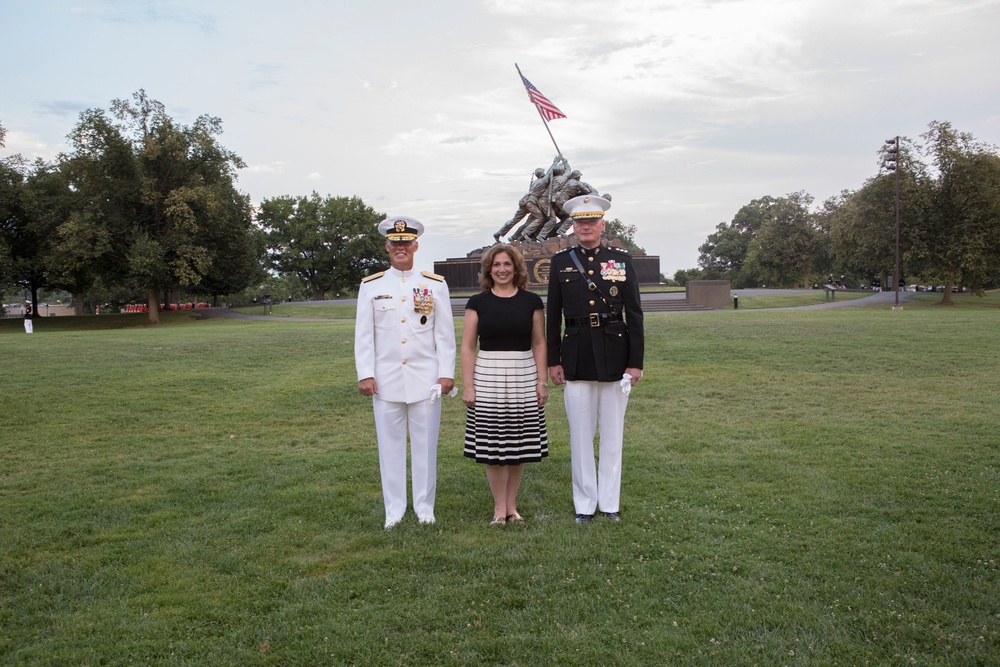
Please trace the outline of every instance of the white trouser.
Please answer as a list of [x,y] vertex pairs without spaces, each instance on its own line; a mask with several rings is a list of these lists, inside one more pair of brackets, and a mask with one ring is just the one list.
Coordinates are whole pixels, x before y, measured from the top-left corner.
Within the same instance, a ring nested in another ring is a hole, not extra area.
[[[598,508],[603,512],[618,512],[621,486],[624,418],[628,401],[618,382],[570,381],[565,384],[564,399],[569,426],[574,507],[577,514],[594,514]],[[594,439],[599,425],[600,429],[599,450],[599,471],[595,464]]]
[[33,333],[33,320],[29,319],[24,319],[24,328],[26,333]]
[[374,414],[378,443],[381,478],[386,515],[386,526],[394,524],[403,518],[407,506],[406,483],[406,453],[407,431],[409,431],[412,478],[413,506],[419,520],[425,522],[433,522],[436,487],[436,453],[440,426],[441,402],[426,400],[411,404],[382,401],[377,395],[373,398]]

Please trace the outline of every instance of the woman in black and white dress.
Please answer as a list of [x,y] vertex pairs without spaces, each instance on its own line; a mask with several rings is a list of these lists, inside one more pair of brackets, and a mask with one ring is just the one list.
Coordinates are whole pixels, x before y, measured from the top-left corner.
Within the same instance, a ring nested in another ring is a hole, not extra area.
[[461,354],[463,401],[467,408],[464,455],[486,465],[487,478],[494,500],[494,514],[490,525],[525,522],[517,510],[516,501],[525,463],[538,462],[549,454],[544,409],[548,396],[544,309],[541,297],[526,290],[527,272],[523,258],[517,249],[503,243],[490,248],[483,256],[480,277],[482,292],[469,299],[465,313]]

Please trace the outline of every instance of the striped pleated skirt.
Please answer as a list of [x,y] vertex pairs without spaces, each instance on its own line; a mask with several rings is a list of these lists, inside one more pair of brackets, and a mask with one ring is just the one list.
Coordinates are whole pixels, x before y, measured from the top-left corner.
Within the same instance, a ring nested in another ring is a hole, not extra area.
[[477,355],[474,376],[476,396],[475,406],[467,408],[467,414],[464,455],[481,463],[495,465],[514,465],[540,461],[549,454],[544,408],[538,405],[536,391],[537,371],[531,351],[480,351]]

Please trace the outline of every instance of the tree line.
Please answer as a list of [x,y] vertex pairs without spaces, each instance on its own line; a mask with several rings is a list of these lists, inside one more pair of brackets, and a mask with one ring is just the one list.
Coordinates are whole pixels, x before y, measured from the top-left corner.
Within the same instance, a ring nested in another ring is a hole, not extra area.
[[0,162],[0,260],[6,281],[28,290],[35,302],[40,290],[65,290],[73,295],[77,308],[82,308],[83,295],[93,290],[121,290],[148,302],[150,322],[158,322],[159,303],[169,302],[170,291],[184,286],[213,296],[234,291],[259,278],[261,242],[253,227],[249,196],[235,189],[235,173],[246,164],[218,143],[222,120],[203,114],[190,125],[180,125],[167,114],[163,105],[139,90],[130,100],[113,100],[110,111],[90,109],[83,112],[68,137],[72,150],[50,163],[40,159],[30,164],[17,155]]
[[[150,323],[159,322],[160,304],[170,303],[181,292],[217,298],[270,290],[297,296],[304,285],[313,299],[354,289],[360,276],[388,266],[380,238],[372,233],[383,216],[356,197],[279,197],[263,201],[255,211],[247,194],[236,189],[237,170],[247,166],[240,157],[220,144],[221,120],[205,114],[190,125],[180,124],[168,115],[163,105],[140,90],[129,100],[113,100],[109,110],[89,109],[81,113],[68,138],[72,149],[53,160],[29,162],[18,154],[0,160],[0,295],[23,288],[36,308],[39,292],[66,291],[80,314],[87,302],[121,304],[138,301],[147,303]],[[4,147],[5,129],[0,124],[0,148]]]
[[[319,299],[353,294],[360,277],[388,267],[381,237],[371,232],[384,217],[357,197],[283,196],[263,200],[256,209],[234,183],[243,159],[220,145],[221,119],[203,114],[188,126],[174,121],[161,103],[139,91],[129,100],[113,100],[109,110],[87,109],[68,135],[71,150],[52,161],[29,162],[18,155],[0,159],[0,296],[18,286],[29,293],[36,309],[39,292],[67,291],[80,314],[86,302],[121,304],[138,301],[147,303],[150,322],[158,322],[159,307],[182,293],[239,300],[273,291],[274,298]],[[883,166],[856,191],[846,191],[815,208],[812,197],[803,192],[756,199],[741,208],[730,223],[720,223],[699,249],[699,268],[676,272],[675,279],[730,279],[734,288],[819,283],[826,274],[845,275],[854,283],[891,275],[895,262],[895,177]],[[892,157],[900,178],[902,275],[935,284],[960,285],[979,291],[1000,285],[1000,157],[995,149],[953,129],[949,123],[933,122],[918,143],[905,138],[891,156],[883,146],[880,159]],[[614,219],[607,228],[632,251],[643,251],[634,241],[636,227]],[[5,130],[0,124],[0,148],[4,147]]]
[[[730,280],[734,288],[823,284],[827,275],[844,276],[850,284],[867,284],[876,277],[885,285],[894,278],[946,286],[942,303],[950,303],[951,289],[961,285],[977,293],[1000,286],[1000,157],[996,147],[977,141],[971,134],[959,132],[948,123],[934,121],[917,141],[901,137],[898,145],[887,142],[879,152],[879,170],[855,191],[845,190],[814,208],[812,197],[803,191],[780,197],[763,196],[743,206],[729,223],[720,223],[699,248],[699,267],[678,272],[674,278],[682,282],[696,278]],[[899,182],[901,276],[893,276],[896,260],[896,178]]]

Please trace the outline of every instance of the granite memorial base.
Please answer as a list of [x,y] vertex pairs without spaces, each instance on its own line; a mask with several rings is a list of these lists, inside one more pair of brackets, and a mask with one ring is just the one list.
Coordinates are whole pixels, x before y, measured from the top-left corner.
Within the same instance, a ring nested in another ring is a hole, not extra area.
[[725,309],[729,307],[730,301],[731,284],[729,280],[694,280],[687,283],[686,289],[687,299],[690,303],[715,309]]

